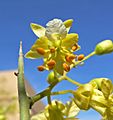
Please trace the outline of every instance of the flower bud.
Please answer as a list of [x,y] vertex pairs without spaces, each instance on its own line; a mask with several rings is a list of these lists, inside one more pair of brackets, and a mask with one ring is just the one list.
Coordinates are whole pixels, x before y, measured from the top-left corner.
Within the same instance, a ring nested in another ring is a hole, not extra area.
[[54,82],[58,81],[57,80],[54,75],[54,72],[53,71],[49,73],[47,80],[48,83],[51,84]]
[[70,70],[70,66],[68,64],[64,63],[63,62],[63,67],[66,72],[69,72]]
[[84,54],[80,54],[79,56],[78,54],[78,61],[80,61],[84,59]]
[[101,55],[106,54],[113,52],[113,42],[110,40],[106,40],[104,41],[103,41],[97,44],[95,48],[95,52],[97,55]]
[[36,50],[39,54],[44,55],[45,54],[45,50],[42,48],[37,48]]
[[44,71],[45,69],[45,67],[43,66],[39,66],[36,68],[40,71]]

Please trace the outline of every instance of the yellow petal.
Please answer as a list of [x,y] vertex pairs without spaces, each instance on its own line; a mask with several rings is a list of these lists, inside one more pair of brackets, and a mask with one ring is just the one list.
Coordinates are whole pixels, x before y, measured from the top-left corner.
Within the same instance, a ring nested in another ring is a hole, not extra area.
[[48,42],[49,42],[47,38],[46,37],[42,37],[38,39],[37,39],[33,46],[31,48],[32,51],[36,51],[36,50],[38,47],[46,49],[48,49]]
[[72,46],[78,42],[78,34],[74,33],[70,33],[72,34],[67,34],[66,38],[62,40],[62,46],[66,48],[67,49],[72,48]]
[[69,20],[64,21],[64,24],[67,30],[68,33],[72,25],[73,21],[72,19],[67,19]]
[[25,57],[30,59],[34,59],[42,57],[42,55],[38,54],[38,52],[30,50],[31,51],[28,51],[25,55]]
[[41,37],[45,35],[45,31],[46,31],[44,27],[40,25],[32,23],[30,25],[32,30],[36,36],[37,35],[39,37]]

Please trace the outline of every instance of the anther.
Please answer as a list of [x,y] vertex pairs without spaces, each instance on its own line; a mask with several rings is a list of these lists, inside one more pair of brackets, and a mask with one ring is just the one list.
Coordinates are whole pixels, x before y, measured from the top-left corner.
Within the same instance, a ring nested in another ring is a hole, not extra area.
[[45,50],[42,48],[38,48],[36,49],[39,54],[44,55],[45,54]]
[[75,45],[73,45],[71,49],[74,51],[78,49],[78,47],[76,43]]
[[47,65],[50,66],[54,66],[56,64],[55,60],[51,60],[47,62]]
[[69,72],[70,70],[70,66],[68,64],[64,63],[63,62],[63,67],[66,72]]
[[73,59],[77,58],[76,57],[75,55],[67,55],[65,58],[67,62],[71,63]]
[[40,71],[44,71],[45,69],[45,67],[41,65],[42,66],[38,66],[37,69]]
[[78,55],[77,59],[78,57],[78,61],[79,61],[83,60],[85,56],[83,55],[85,54],[82,54]]

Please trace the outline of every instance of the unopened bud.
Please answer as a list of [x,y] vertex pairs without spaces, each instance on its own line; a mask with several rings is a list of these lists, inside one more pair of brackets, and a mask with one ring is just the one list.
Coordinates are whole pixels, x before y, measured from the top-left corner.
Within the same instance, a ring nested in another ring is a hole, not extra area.
[[51,84],[54,82],[58,81],[57,80],[55,77],[54,72],[53,71],[49,73],[47,80],[48,83]]
[[84,59],[84,54],[80,54],[79,56],[78,54],[78,61],[80,61]]
[[44,55],[45,54],[45,50],[42,48],[38,48],[36,49],[39,54]]
[[106,54],[113,52],[113,42],[110,40],[106,40],[104,41],[103,41],[97,44],[95,48],[95,52],[97,55],[101,55]]
[[44,71],[45,69],[45,67],[43,66],[39,66],[36,68],[40,71]]
[[66,72],[69,72],[70,70],[70,66],[68,64],[64,63],[63,62],[63,67]]

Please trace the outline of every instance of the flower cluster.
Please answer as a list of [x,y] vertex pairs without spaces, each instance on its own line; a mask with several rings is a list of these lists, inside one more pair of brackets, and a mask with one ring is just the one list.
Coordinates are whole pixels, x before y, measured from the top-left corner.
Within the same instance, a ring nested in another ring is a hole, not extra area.
[[89,110],[87,109],[92,108],[99,112],[103,117],[103,120],[112,120],[113,116],[113,88],[112,81],[106,78],[98,78],[91,80],[90,83],[84,85],[79,87],[75,92],[74,95],[74,101],[78,106],[80,109],[85,110]]
[[44,62],[43,65],[37,67],[39,71],[48,70],[54,70],[58,73],[62,75],[63,75],[64,71],[68,72],[69,70],[70,72],[70,65],[71,65],[77,60],[81,61],[84,57],[84,55],[83,54],[79,55],[78,56],[73,53],[81,48],[80,47],[78,44],[78,34],[76,33],[68,33],[72,25],[73,20],[71,19],[67,20],[63,22],[62,20],[58,19],[54,19],[50,21],[46,24],[46,27],[42,27],[42,26],[37,24],[31,23],[31,28],[35,34],[39,37],[31,48],[30,51],[27,52],[25,56],[27,58],[34,59],[39,58],[43,58]]

